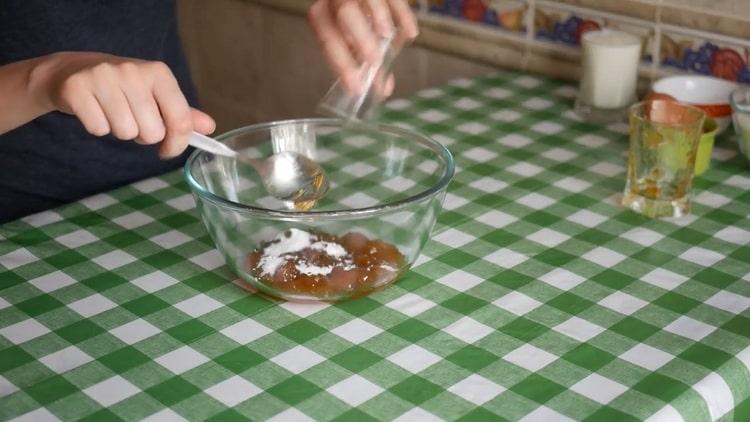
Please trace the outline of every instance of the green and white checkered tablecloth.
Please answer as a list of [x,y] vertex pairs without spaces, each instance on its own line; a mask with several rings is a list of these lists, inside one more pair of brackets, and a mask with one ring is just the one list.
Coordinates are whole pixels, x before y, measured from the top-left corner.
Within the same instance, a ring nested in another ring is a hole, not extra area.
[[750,420],[750,172],[729,138],[719,142],[714,154],[714,168],[697,180],[693,212],[687,219],[651,221],[616,205],[625,175],[626,126],[589,126],[571,113],[573,86],[508,72],[480,79],[461,80],[389,103],[385,118],[432,135],[453,150],[459,167],[434,234],[414,268],[397,284],[372,296],[336,305],[272,302],[237,287],[202,225],[180,173],[172,173],[0,226],[0,419],[36,420],[203,420],[478,420],[554,421],[559,420]]

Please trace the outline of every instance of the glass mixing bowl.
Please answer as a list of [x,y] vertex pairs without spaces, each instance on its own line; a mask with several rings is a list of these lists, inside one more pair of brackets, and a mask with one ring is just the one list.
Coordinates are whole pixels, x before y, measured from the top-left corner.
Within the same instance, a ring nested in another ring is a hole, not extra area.
[[379,124],[347,124],[331,119],[310,119],[277,122],[250,126],[231,131],[216,138],[236,150],[260,159],[282,151],[293,151],[305,155],[319,163],[327,174],[331,189],[313,208],[306,212],[295,211],[294,207],[270,196],[254,170],[232,159],[197,150],[190,156],[185,166],[185,177],[196,199],[198,209],[211,237],[228,264],[246,283],[263,293],[288,300],[313,300],[336,301],[361,296],[388,285],[405,273],[418,257],[433,228],[454,171],[454,163],[450,152],[438,142],[416,132],[395,126]]

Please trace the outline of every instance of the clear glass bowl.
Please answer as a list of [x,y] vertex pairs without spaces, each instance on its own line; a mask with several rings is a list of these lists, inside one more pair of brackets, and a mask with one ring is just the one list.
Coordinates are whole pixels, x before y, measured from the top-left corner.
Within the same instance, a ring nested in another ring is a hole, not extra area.
[[311,119],[278,122],[248,126],[221,135],[217,139],[239,151],[261,159],[277,152],[291,150],[305,155],[318,162],[327,173],[331,190],[310,212],[298,212],[289,209],[289,205],[270,197],[254,170],[231,159],[196,150],[185,164],[185,177],[196,199],[198,209],[211,237],[228,264],[246,283],[263,293],[288,300],[315,300],[336,301],[365,295],[392,283],[413,264],[429,237],[441,208],[447,187],[454,173],[454,163],[450,152],[438,142],[418,133],[395,126],[376,124],[347,124],[331,119]]
[[746,159],[750,162],[750,87],[740,87],[731,94],[730,100],[732,109],[732,118],[733,124],[740,150]]

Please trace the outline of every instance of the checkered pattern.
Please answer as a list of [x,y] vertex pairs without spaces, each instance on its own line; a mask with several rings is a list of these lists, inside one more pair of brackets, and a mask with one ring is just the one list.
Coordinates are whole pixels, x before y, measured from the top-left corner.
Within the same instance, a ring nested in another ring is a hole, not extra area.
[[273,302],[237,288],[199,220],[180,174],[173,173],[0,226],[0,420],[115,419],[392,420],[633,420],[654,417],[658,420],[750,419],[750,176],[731,141],[719,141],[713,169],[697,180],[693,213],[682,220],[650,221],[617,205],[625,174],[626,126],[594,126],[577,120],[570,109],[574,88],[548,80],[506,73],[475,80],[465,80],[390,103],[383,118],[432,135],[453,150],[459,167],[432,239],[413,268],[398,284],[369,297],[336,305]]

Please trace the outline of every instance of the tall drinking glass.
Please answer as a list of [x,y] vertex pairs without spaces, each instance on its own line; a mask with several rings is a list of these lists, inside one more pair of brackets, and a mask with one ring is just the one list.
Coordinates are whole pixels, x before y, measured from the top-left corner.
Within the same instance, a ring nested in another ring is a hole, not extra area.
[[627,178],[622,204],[649,217],[679,217],[690,213],[690,200],[697,148],[705,115],[703,111],[697,108],[677,102],[664,100],[657,100],[634,104],[629,110],[630,130],[630,145]]

